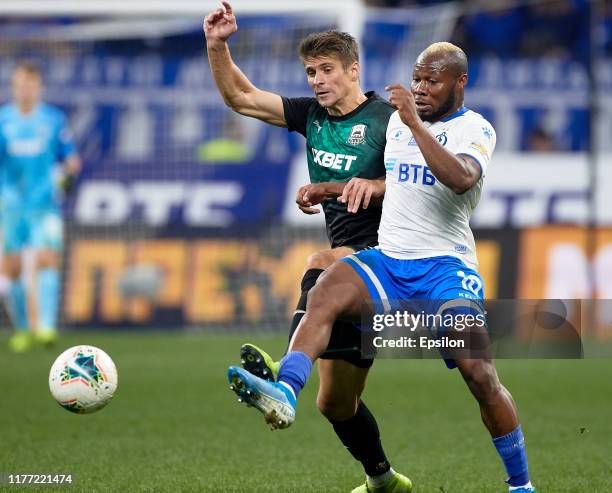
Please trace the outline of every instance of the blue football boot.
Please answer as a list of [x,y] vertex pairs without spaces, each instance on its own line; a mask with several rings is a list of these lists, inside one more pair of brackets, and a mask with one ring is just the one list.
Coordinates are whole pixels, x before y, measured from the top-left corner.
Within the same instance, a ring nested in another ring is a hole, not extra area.
[[536,489],[533,487],[523,487],[516,489],[517,488],[511,489],[509,491],[509,493],[536,493]]
[[289,427],[295,419],[296,400],[291,390],[282,383],[270,382],[254,375],[242,368],[231,366],[228,370],[228,380],[230,384],[230,389],[238,395],[238,401],[257,408],[264,416],[266,422],[271,425],[272,429],[283,429]]

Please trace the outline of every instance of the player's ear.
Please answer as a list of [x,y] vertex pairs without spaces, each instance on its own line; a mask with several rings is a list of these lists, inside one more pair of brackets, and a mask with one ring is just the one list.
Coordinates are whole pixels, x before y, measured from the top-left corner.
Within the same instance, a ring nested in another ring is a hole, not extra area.
[[468,81],[468,75],[466,72],[459,77],[458,82],[460,84],[461,88],[463,88],[467,85]]
[[349,71],[351,75],[351,79],[354,83],[355,82],[359,80],[360,72],[360,66],[358,62],[353,62],[353,63],[349,69]]

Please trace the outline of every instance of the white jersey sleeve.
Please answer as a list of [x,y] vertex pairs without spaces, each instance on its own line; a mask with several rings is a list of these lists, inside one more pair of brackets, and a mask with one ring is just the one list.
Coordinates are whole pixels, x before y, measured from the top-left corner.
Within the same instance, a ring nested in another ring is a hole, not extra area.
[[468,222],[479,200],[483,182],[496,142],[495,130],[481,115],[462,107],[458,112],[443,120],[427,125],[428,129],[445,148],[457,155],[469,155],[481,165],[482,173],[477,183],[465,193],[459,195],[437,180],[429,168],[408,126],[403,123],[396,112],[391,116],[387,129],[387,141],[385,150],[386,190],[379,232],[379,247],[385,254],[395,258],[414,259],[448,255],[460,258],[468,267],[477,268],[474,238]]
[[467,117],[461,129],[462,134],[458,146],[453,152],[457,155],[467,155],[475,159],[480,165],[483,177],[485,176],[492,154],[496,144],[496,134],[490,123],[483,118],[471,118]]

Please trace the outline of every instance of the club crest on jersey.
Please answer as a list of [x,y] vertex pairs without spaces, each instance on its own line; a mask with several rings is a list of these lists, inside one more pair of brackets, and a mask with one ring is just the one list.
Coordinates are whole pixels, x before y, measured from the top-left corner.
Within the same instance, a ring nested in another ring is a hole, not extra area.
[[467,274],[461,270],[457,272],[457,276],[461,277],[462,288],[467,291],[471,291],[473,293],[477,296],[482,288],[482,283],[481,279],[477,276],[473,274]]
[[352,127],[351,132],[347,140],[348,143],[352,145],[357,145],[361,144],[365,141],[365,137],[366,125],[364,124],[357,124]]
[[436,135],[436,138],[441,145],[445,146],[447,142],[447,138],[446,131],[444,131],[440,134]]

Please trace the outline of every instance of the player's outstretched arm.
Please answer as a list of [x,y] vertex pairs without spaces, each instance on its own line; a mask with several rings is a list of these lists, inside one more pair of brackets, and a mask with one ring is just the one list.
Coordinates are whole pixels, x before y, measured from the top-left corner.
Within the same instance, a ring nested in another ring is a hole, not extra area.
[[232,34],[237,31],[237,24],[231,5],[223,0],[222,6],[209,14],[204,20],[203,28],[206,37],[208,58],[213,77],[226,105],[236,112],[248,116],[253,117],[274,125],[286,127],[282,99],[279,95],[258,89],[246,76],[232,60],[227,41]]
[[337,187],[345,183],[312,183],[303,186],[298,189],[295,200],[298,207],[303,213],[310,215],[320,213],[320,210],[314,207],[329,198],[337,196],[343,192]]
[[438,142],[425,126],[418,115],[412,92],[399,84],[394,84],[386,87],[391,93],[389,100],[398,110],[400,119],[410,128],[420,150],[431,171],[438,180],[458,194],[466,193],[481,177],[481,168],[477,161],[468,155],[456,155],[450,152]]
[[298,191],[296,197],[296,202],[299,208],[306,214],[315,214],[321,212],[312,206],[319,204],[327,199],[336,198],[339,202],[347,204],[347,210],[355,214],[362,206],[365,210],[372,203],[381,203],[385,192],[385,183],[384,179],[371,180],[354,177],[348,182],[326,182],[304,185]]
[[324,200],[341,196],[346,185],[346,182],[321,182],[319,183],[310,183],[299,188],[296,195],[296,203],[301,211],[307,214],[316,214],[320,213],[320,210],[313,207],[314,206],[322,203]]

